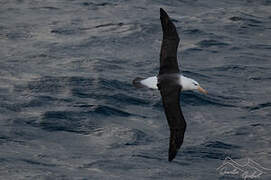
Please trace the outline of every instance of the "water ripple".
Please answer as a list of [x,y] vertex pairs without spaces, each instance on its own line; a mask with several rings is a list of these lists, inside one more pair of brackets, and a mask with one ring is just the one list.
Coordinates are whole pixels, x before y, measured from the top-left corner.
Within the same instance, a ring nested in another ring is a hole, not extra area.
[[223,160],[228,156],[235,157],[233,158],[240,159],[240,156],[234,151],[238,151],[241,147],[236,145],[228,144],[219,141],[215,141],[213,142],[208,142],[196,147],[189,147],[184,149],[183,152],[185,154],[189,157],[199,157],[203,159],[218,159]]
[[226,46],[229,46],[229,44],[225,42],[223,42],[216,40],[211,39],[209,40],[204,40],[200,41],[197,45],[198,45],[203,48],[207,48],[215,46],[213,47],[222,47],[222,48]]
[[263,108],[270,107],[271,107],[271,102],[266,102],[268,103],[262,103],[255,106],[251,106],[247,107],[250,111],[259,110]]
[[208,94],[208,96],[204,96],[200,94],[192,92],[184,92],[186,93],[182,93],[183,98],[181,100],[181,104],[182,102],[184,106],[189,105],[197,105],[195,106],[202,105],[211,105],[229,107],[238,107],[237,103],[241,101],[241,99],[237,97],[229,96],[230,97],[226,96],[212,94]]
[[120,110],[116,108],[114,108],[107,106],[98,106],[94,108],[94,111],[92,111],[93,113],[102,115],[103,116],[114,116],[127,117],[131,115],[130,113]]

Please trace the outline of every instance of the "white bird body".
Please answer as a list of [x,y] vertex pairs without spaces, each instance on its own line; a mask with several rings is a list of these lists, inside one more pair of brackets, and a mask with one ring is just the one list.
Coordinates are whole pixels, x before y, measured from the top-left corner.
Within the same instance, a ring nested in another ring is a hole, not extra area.
[[[193,90],[199,89],[199,83],[194,80],[190,78],[188,78],[180,74],[179,77],[178,84],[182,87],[182,91]],[[140,81],[141,84],[146,87],[152,89],[158,89],[157,82],[158,84],[158,80],[157,76],[152,76],[150,77],[149,77]]]

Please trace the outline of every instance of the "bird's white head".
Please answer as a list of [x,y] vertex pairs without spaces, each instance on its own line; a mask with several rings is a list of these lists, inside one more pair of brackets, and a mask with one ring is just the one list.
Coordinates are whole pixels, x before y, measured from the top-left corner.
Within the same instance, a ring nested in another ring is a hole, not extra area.
[[207,91],[200,86],[198,82],[190,78],[188,78],[184,76],[181,75],[180,82],[183,91],[190,90],[198,90],[202,93],[207,94]]

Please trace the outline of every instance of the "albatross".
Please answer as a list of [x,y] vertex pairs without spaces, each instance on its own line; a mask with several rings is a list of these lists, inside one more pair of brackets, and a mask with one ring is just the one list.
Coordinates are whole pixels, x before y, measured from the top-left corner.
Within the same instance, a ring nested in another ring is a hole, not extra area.
[[160,67],[158,75],[146,78],[135,78],[133,81],[134,86],[138,88],[141,87],[146,87],[152,89],[158,89],[161,95],[164,109],[167,120],[170,130],[170,136],[168,157],[168,161],[172,161],[176,156],[178,151],[183,143],[184,136],[186,128],[186,122],[181,109],[180,102],[180,93],[184,91],[191,90],[198,90],[203,93],[207,95],[207,91],[200,86],[198,82],[181,74],[180,71],[177,60],[177,53],[178,45],[180,40],[175,26],[166,12],[160,7],[160,17],[162,28],[163,34],[163,38],[160,53]]

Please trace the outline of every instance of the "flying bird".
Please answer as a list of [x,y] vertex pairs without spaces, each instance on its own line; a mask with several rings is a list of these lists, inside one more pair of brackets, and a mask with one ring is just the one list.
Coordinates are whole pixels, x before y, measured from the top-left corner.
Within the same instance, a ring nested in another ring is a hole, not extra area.
[[134,86],[138,88],[141,87],[146,87],[152,89],[158,89],[161,95],[164,109],[167,120],[170,130],[170,136],[168,157],[168,161],[172,161],[175,157],[183,142],[185,130],[186,130],[186,122],[181,109],[180,102],[180,94],[182,91],[193,90],[198,90],[203,93],[207,95],[207,91],[200,86],[198,82],[181,74],[179,68],[177,60],[177,53],[178,45],[180,40],[175,26],[166,12],[160,7],[160,17],[162,28],[163,34],[163,38],[160,53],[160,69],[158,75],[146,78],[135,78],[133,81]]

